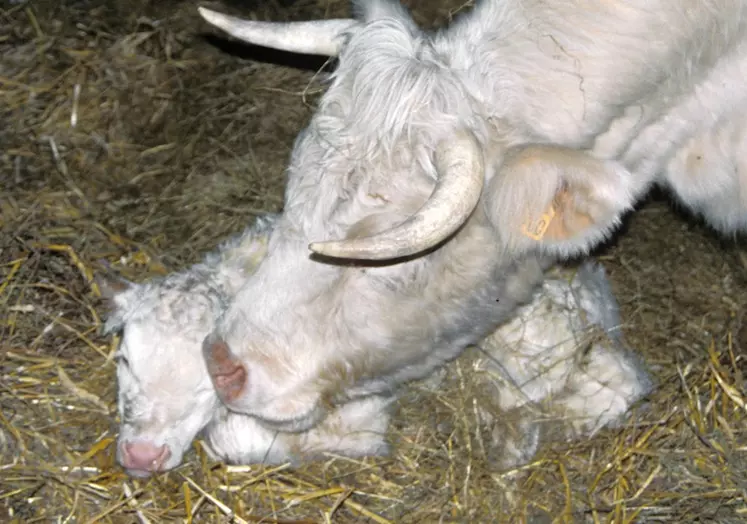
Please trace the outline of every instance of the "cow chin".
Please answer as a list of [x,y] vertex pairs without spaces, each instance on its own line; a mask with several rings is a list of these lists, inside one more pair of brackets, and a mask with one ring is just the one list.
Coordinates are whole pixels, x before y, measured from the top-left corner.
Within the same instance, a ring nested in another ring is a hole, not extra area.
[[252,416],[260,420],[263,425],[271,429],[288,432],[296,432],[305,431],[315,426],[324,416],[320,401],[321,395],[296,373],[289,373],[279,359],[268,358],[259,353],[253,354],[254,358],[238,358],[227,341],[216,333],[211,333],[203,343],[203,354],[208,372],[218,397],[227,409],[236,413]]

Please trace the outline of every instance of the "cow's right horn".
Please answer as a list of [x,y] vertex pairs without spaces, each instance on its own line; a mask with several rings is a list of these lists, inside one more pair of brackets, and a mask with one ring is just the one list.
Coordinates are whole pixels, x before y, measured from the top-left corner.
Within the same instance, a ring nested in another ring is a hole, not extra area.
[[337,56],[340,50],[342,33],[360,24],[352,19],[336,19],[294,22],[270,22],[250,21],[227,15],[201,7],[197,10],[206,21],[238,39],[256,45],[296,53],[321,55],[326,56]]
[[398,226],[370,237],[339,241],[317,242],[310,244],[309,248],[316,253],[329,257],[369,260],[385,260],[405,257],[419,253],[436,245],[456,231],[469,217],[478,203],[484,183],[484,163],[481,149],[474,136],[468,131],[461,131],[452,139],[443,141],[436,150],[435,161],[438,179],[431,196],[417,212]]

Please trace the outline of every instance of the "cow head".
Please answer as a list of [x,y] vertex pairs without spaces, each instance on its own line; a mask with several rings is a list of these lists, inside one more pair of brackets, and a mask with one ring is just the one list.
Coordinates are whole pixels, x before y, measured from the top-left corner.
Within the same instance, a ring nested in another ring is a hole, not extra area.
[[[532,140],[504,129],[499,108],[485,107],[481,83],[493,87],[509,82],[510,73],[486,71],[474,62],[474,54],[487,52],[462,23],[461,43],[447,33],[428,35],[420,31],[400,4],[379,0],[357,2],[358,19],[284,24],[244,21],[201,8],[203,18],[242,40],[285,50],[339,56],[339,65],[311,123],[295,142],[289,170],[284,213],[272,236],[266,257],[203,346],[206,362],[219,395],[230,409],[256,416],[281,429],[299,430],[312,426],[337,398],[384,391],[412,378],[423,376],[493,330],[521,302],[527,300],[540,277],[545,257],[580,254],[604,237],[630,205],[635,180],[615,164],[597,161],[580,151],[520,146]],[[532,225],[546,215],[552,218],[548,227]]]

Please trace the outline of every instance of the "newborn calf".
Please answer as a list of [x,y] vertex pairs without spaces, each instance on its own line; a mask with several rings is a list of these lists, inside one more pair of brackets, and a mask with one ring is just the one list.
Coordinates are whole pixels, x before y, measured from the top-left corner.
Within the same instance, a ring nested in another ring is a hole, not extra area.
[[[621,337],[618,305],[601,265],[587,262],[574,272],[556,269],[544,282],[531,303],[520,308],[514,318],[503,325],[479,345],[482,355],[474,361],[474,369],[479,375],[479,387],[496,410],[481,409],[484,422],[494,425],[493,436],[494,443],[503,442],[504,466],[513,466],[529,460],[536,453],[542,426],[560,427],[566,438],[590,436],[603,427],[619,423],[632,404],[651,392],[653,383],[641,360],[626,348]],[[517,431],[495,416],[496,412],[513,412],[518,415]]]
[[389,420],[388,408],[392,399],[374,396],[340,406],[318,426],[304,433],[281,433],[265,428],[252,417],[228,412],[218,400],[203,360],[201,350],[203,339],[212,329],[229,302],[263,257],[275,215],[260,219],[243,233],[222,245],[202,262],[179,272],[141,284],[100,279],[101,292],[114,306],[105,325],[105,332],[122,332],[122,339],[117,353],[118,405],[121,422],[116,459],[132,476],[145,476],[177,467],[194,438],[202,431],[210,457],[232,463],[279,463],[298,460],[327,451],[350,456],[385,454],[389,450],[384,436]]

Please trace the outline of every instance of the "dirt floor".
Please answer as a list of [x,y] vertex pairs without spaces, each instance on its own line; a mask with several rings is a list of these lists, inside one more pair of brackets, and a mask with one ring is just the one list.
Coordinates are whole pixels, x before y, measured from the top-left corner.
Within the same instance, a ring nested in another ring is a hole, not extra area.
[[[447,386],[439,393],[414,391],[402,401],[391,435],[396,450],[389,459],[355,461],[336,458],[296,469],[260,467],[230,468],[208,461],[198,444],[180,469],[144,482],[128,478],[114,462],[113,442],[116,436],[115,387],[111,340],[98,334],[103,308],[90,278],[106,264],[130,279],[139,280],[185,266],[263,212],[281,209],[285,164],[295,135],[306,124],[321,89],[314,74],[323,62],[241,46],[219,38],[198,18],[195,0],[148,1],[42,0],[0,4],[0,522],[230,522],[310,522],[747,522],[747,421],[743,378],[747,348],[747,258],[736,241],[723,241],[656,195],[639,208],[615,243],[599,253],[621,302],[628,344],[642,354],[658,381],[648,409],[622,430],[606,430],[586,442],[546,444],[533,462],[518,472],[496,471],[480,448],[463,367],[454,363]],[[235,1],[210,5],[268,21],[347,15],[347,2],[340,0]],[[418,22],[426,25],[442,23],[463,1],[411,0]]]

